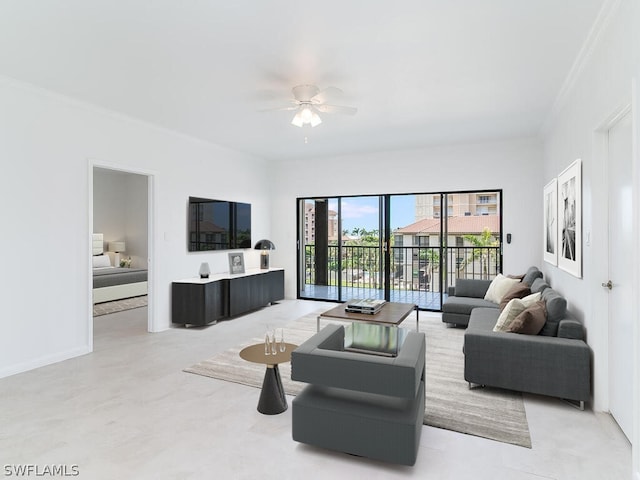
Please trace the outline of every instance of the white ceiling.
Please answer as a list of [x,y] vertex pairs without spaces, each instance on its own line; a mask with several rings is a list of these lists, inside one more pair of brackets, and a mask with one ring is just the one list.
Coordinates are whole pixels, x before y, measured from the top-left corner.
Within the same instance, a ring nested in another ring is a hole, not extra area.
[[[435,144],[500,139],[538,134],[605,0],[328,0],[312,2],[297,0],[1,0],[0,5],[0,75],[4,75],[211,142],[270,159],[295,159],[359,152],[412,148]],[[323,123],[315,128],[289,125],[294,112],[262,110],[287,104],[291,87],[303,83],[340,87],[345,94],[339,103],[358,107],[357,116],[322,115]]]

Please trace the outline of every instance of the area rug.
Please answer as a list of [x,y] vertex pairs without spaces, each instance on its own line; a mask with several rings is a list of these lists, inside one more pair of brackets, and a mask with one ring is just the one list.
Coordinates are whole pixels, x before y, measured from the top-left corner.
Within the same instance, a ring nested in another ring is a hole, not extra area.
[[134,297],[118,300],[94,304],[93,309],[93,316],[95,317],[118,312],[146,306],[148,305],[147,295],[143,295],[141,296]]
[[[436,316],[421,314],[420,319],[420,331],[426,333],[426,399],[424,424],[436,427],[530,448],[531,442],[523,401],[520,393],[500,389],[486,388],[469,389],[468,384],[464,379],[464,359],[462,351],[464,329],[449,328]],[[235,347],[185,369],[183,371],[223,380],[261,388],[264,375],[264,365],[247,362],[240,359],[239,352],[245,346],[265,341],[259,338],[253,338]],[[316,332],[316,314],[311,314],[297,320],[284,328],[285,341],[299,345]],[[286,394],[296,395],[306,384],[290,380],[290,362],[279,366],[282,381]],[[404,321],[407,326],[415,326],[415,316]]]

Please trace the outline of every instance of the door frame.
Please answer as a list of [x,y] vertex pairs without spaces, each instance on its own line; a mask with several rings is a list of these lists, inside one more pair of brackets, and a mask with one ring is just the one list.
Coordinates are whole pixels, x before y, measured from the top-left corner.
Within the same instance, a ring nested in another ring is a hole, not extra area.
[[[608,190],[609,174],[609,149],[608,134],[610,129],[623,117],[631,111],[631,104],[627,103],[615,110],[594,129],[593,173],[592,177],[594,197],[593,202],[593,218],[592,225],[585,233],[585,245],[594,252],[590,255],[590,260],[593,277],[590,287],[592,303],[592,318],[602,318],[607,320],[598,323],[598,333],[593,336],[594,354],[601,357],[598,361],[594,361],[593,370],[594,410],[608,412],[609,408],[609,297],[608,292],[601,286],[601,282],[607,282],[609,275],[609,264],[608,260],[609,246],[608,229],[596,229],[596,225],[609,225],[609,194]],[[634,196],[634,204],[637,203]]]
[[[93,186],[94,174],[94,168],[98,168],[146,176],[147,180],[147,274],[148,305],[147,310],[147,332],[156,332],[161,330],[156,324],[154,316],[156,275],[155,262],[155,229],[156,221],[155,217],[156,185],[157,173],[153,171],[120,165],[89,158],[87,163],[88,191],[87,203],[88,207],[87,258],[92,258],[92,237],[94,222],[94,190]],[[87,319],[87,343],[93,352],[93,291],[93,275],[91,262],[89,262],[87,274],[87,295],[89,305]]]

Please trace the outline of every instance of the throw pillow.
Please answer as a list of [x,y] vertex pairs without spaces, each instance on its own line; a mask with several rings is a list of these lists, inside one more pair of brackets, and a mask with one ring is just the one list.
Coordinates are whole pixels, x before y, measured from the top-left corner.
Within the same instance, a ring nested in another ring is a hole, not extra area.
[[500,314],[496,323],[493,329],[494,332],[507,332],[510,325],[520,313],[521,313],[527,308],[522,300],[523,299],[514,298],[508,302],[504,309]]
[[531,290],[527,284],[518,283],[512,287],[502,299],[500,303],[500,310],[503,311],[509,301],[514,298],[522,298],[531,294]]
[[532,335],[537,335],[542,329],[546,321],[546,314],[545,301],[539,300],[519,314],[507,328],[508,333],[509,332]]
[[521,299],[515,298],[509,301],[500,315],[492,331],[501,332],[507,332],[507,329],[519,314],[541,299],[541,293],[536,293],[527,296]]
[[520,281],[522,281],[525,275],[524,274],[518,275],[508,274],[507,277],[512,279],[516,279]]
[[542,296],[540,292],[536,292],[526,296],[522,298],[523,303],[524,303],[526,308],[530,307],[532,305],[536,302],[540,300],[542,300]]
[[484,299],[492,302],[498,304],[502,301],[502,299],[511,288],[520,282],[516,279],[510,279],[499,273],[492,281],[485,295]]

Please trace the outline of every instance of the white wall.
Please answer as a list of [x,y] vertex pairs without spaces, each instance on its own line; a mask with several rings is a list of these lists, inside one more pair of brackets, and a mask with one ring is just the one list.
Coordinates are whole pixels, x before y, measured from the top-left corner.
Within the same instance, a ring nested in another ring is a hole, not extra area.
[[[608,279],[606,210],[607,206],[606,165],[604,159],[604,133],[600,130],[614,114],[630,104],[632,99],[632,44],[633,18],[631,14],[632,0],[623,0],[617,10],[613,10],[608,25],[604,26],[589,56],[585,57],[582,69],[550,124],[544,143],[544,182],[549,181],[577,158],[582,158],[583,193],[583,278],[576,278],[559,269],[544,263],[544,272],[551,285],[567,297],[570,309],[580,317],[587,330],[587,340],[593,351],[594,409],[608,411],[607,314],[606,305],[607,292],[600,285]],[[590,245],[584,240],[590,235]]]
[[272,209],[272,238],[278,249],[271,254],[272,264],[286,268],[286,296],[294,298],[296,294],[296,197],[302,197],[362,194],[410,193],[442,191],[503,189],[503,233],[512,233],[512,244],[504,244],[504,271],[510,273],[522,273],[531,265],[539,265],[542,246],[542,174],[540,166],[542,159],[541,145],[537,140],[525,139],[501,142],[434,147],[425,149],[376,153],[299,161],[284,161],[276,163],[273,168]]
[[[270,203],[265,177],[269,172],[262,160],[198,141],[113,114],[0,77],[0,154],[3,170],[0,180],[0,214],[3,224],[0,246],[5,255],[0,278],[0,377],[89,352],[92,347],[92,324],[90,320],[90,244],[91,164],[153,175],[153,216],[150,220],[154,263],[151,267],[155,301],[153,328],[159,330],[170,327],[170,286],[172,280],[196,276],[201,262],[208,261],[215,273],[228,269],[226,253],[187,253],[187,202],[190,195],[252,203],[254,238],[270,237],[269,221]],[[244,259],[248,267],[258,267],[258,251],[246,250]],[[243,179],[241,189],[227,181],[230,175]]]
[[94,233],[103,233],[105,243],[104,247],[113,264],[115,254],[107,252],[109,242],[116,241],[126,241],[126,250],[120,258],[132,258],[131,268],[147,268],[148,190],[146,176],[118,171],[94,168],[93,193],[93,229]]

